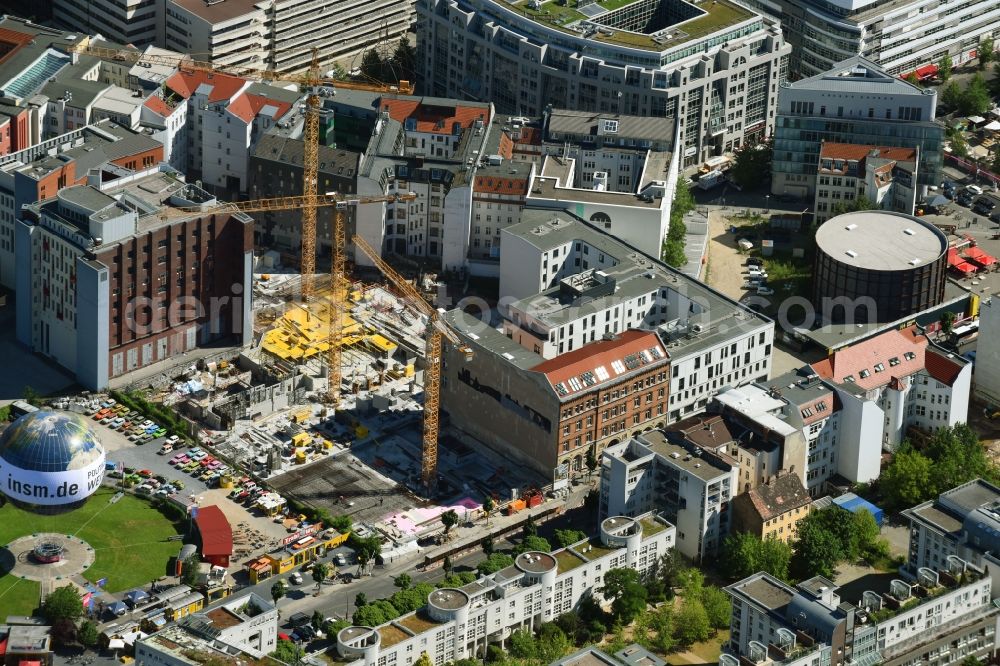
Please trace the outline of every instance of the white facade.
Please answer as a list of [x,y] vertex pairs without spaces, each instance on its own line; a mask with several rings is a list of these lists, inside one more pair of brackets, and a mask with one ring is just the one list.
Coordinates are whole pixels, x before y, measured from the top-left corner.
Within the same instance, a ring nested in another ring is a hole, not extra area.
[[[475,658],[486,649],[487,643],[500,643],[518,629],[537,630],[539,626],[576,607],[583,597],[597,593],[607,571],[614,568],[632,568],[644,574],[673,546],[676,528],[648,514],[639,518],[615,517],[602,520],[600,538],[593,541],[601,550],[592,554],[590,539],[552,553],[528,552],[517,556],[514,565],[461,588],[442,588],[431,593],[424,614],[431,619],[414,622],[413,615],[404,616],[382,627],[348,627],[337,635],[337,649],[343,661],[360,666],[410,666],[425,652],[433,663],[444,663],[466,658]],[[401,640],[383,646],[385,631],[404,635]]]
[[977,342],[974,381],[974,392],[993,402],[1000,402],[1000,303],[994,304],[991,298],[981,302],[979,314],[980,330]]
[[266,9],[268,2],[240,3],[246,10],[239,13],[223,11],[229,7],[219,7],[218,16],[211,8],[211,3],[193,2],[182,0],[166,0],[161,18],[164,28],[161,33],[162,45],[169,49],[182,53],[199,54],[196,59],[208,61],[219,67],[242,69],[263,69],[268,67],[269,26]]
[[145,102],[140,111],[140,124],[152,131],[152,136],[164,146],[164,161],[179,171],[183,171],[188,165],[188,147],[187,124],[188,104],[183,100],[170,99],[169,102],[157,96],[153,96]]
[[737,491],[738,469],[735,461],[694,447],[688,448],[668,441],[660,431],[654,431],[616,445],[606,447],[601,460],[600,516],[626,515],[632,516],[654,511],[673,523],[677,530],[676,548],[687,557],[697,561],[715,554],[729,530],[728,504]]

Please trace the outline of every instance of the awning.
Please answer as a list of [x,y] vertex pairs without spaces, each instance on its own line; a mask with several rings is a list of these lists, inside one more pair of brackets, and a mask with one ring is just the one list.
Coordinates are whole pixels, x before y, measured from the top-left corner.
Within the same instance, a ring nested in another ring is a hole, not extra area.
[[975,115],[976,116],[971,116],[967,117],[967,120],[972,123],[977,124],[984,122],[985,122],[985,118],[981,116]]
[[971,247],[967,249],[966,254],[967,258],[978,265],[985,267],[995,264],[997,260],[992,256],[984,252],[978,247]]
[[41,666],[41,661],[37,660],[19,660],[19,666]]
[[938,66],[934,64],[928,64],[916,69],[915,72],[918,78],[922,80],[934,77],[938,72]]
[[985,130],[994,131],[1000,131],[1000,121],[994,120],[987,124],[984,128]]
[[124,641],[120,639],[110,639],[108,645],[108,649],[111,650],[124,649],[125,645]]

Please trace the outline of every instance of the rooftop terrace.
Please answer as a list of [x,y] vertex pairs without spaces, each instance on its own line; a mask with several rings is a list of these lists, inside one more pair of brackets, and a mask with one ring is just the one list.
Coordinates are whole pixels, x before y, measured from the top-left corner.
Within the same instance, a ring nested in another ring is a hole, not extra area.
[[597,0],[590,2],[578,0],[548,0],[535,7],[537,3],[532,0],[498,0],[499,4],[507,6],[543,25],[574,35],[613,45],[638,48],[654,51],[662,51],[736,25],[755,16],[752,11],[728,0],[706,0],[699,4],[678,0]]

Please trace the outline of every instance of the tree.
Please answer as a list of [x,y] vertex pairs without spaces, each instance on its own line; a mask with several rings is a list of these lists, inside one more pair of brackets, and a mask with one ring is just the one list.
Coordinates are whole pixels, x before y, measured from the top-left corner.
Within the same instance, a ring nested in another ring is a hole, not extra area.
[[800,521],[797,526],[797,538],[793,563],[795,570],[800,578],[809,578],[816,575],[832,578],[834,568],[843,555],[841,544],[835,534],[825,527],[821,519],[813,517],[825,512],[820,511],[810,515]]
[[954,110],[958,109],[962,102],[962,93],[957,84],[953,81],[945,87],[941,94],[941,101],[944,106],[950,109]]
[[407,589],[412,585],[412,580],[411,576],[405,573],[402,573],[395,577],[394,582],[394,586],[403,590]]
[[724,629],[729,627],[732,613],[732,606],[728,595],[720,589],[714,586],[709,586],[702,589],[701,601],[707,616],[710,626],[715,629]]
[[980,70],[986,69],[989,64],[995,60],[995,52],[994,54],[995,44],[992,37],[987,37],[979,43],[977,50],[978,60],[978,65]]
[[414,48],[410,43],[405,34],[400,39],[392,56],[392,60],[395,72],[398,76],[397,81],[401,79],[412,80],[415,74],[416,58],[416,52]]
[[488,556],[487,559],[481,562],[477,566],[477,571],[483,575],[494,573],[514,564],[514,560],[511,556],[501,552],[495,552]]
[[22,391],[22,399],[34,406],[38,406],[41,405],[42,397],[34,388],[27,384]]
[[55,589],[46,596],[43,605],[43,613],[50,623],[59,620],[75,620],[81,617],[84,611],[81,597],[73,587],[65,586]]
[[280,599],[286,595],[287,591],[287,587],[285,582],[283,579],[275,582],[271,587],[271,596],[276,606]]
[[587,451],[585,460],[585,464],[588,470],[588,479],[598,467],[599,463],[596,453],[596,447],[592,445]]
[[422,652],[420,656],[415,663],[414,666],[434,666],[434,664],[427,652]]
[[647,603],[648,591],[645,586],[638,582],[630,582],[625,587],[623,594],[612,603],[612,612],[615,618],[624,625],[629,623],[645,610]]
[[356,608],[364,607],[368,603],[366,594],[364,592],[360,592],[356,595],[354,603]]
[[181,582],[186,585],[193,588],[198,585],[200,577],[199,566],[201,562],[200,556],[197,553],[193,553],[183,561],[182,566]]
[[904,442],[896,451],[891,462],[880,476],[879,485],[888,505],[895,509],[913,506],[924,501],[933,495],[930,478],[932,465],[930,459],[910,446],[908,442]]
[[481,547],[484,554],[488,556],[492,555],[495,549],[495,544],[494,540],[492,536],[488,534],[481,542]]
[[685,598],[676,616],[674,624],[675,630],[675,638],[683,645],[689,645],[706,639],[710,636],[711,627],[707,613],[701,601],[695,598]]
[[671,600],[674,596],[674,588],[680,586],[687,567],[681,555],[675,547],[668,550],[665,554],[661,556],[656,565],[656,576],[662,583],[666,597]]
[[453,563],[450,556],[445,556],[442,565],[442,569],[445,571],[446,575],[450,575],[453,569]]
[[440,519],[444,527],[446,537],[447,537],[452,527],[458,524],[459,520],[459,516],[453,509],[449,509],[441,514]]
[[482,509],[484,512],[486,520],[486,524],[489,525],[490,515],[495,508],[495,502],[491,496],[487,496],[484,500],[482,505]]
[[550,663],[559,659],[567,653],[572,646],[566,633],[556,623],[546,623],[539,627],[536,652],[543,663]]
[[77,639],[83,647],[92,648],[97,644],[100,633],[98,627],[94,622],[87,620],[82,623],[77,632]]
[[771,174],[772,148],[770,141],[755,142],[747,142],[735,151],[733,165],[730,171],[730,177],[740,186],[746,188],[758,187]]
[[554,538],[559,547],[567,547],[575,543],[577,543],[587,538],[587,534],[583,531],[572,529],[556,529],[554,532]]
[[851,529],[851,540],[849,557],[853,559],[869,557],[878,551],[878,543],[880,539],[880,529],[873,515],[866,509],[862,508],[850,515]]
[[627,586],[631,583],[640,583],[639,572],[629,568],[611,568],[605,574],[603,580],[604,584],[599,591],[605,598],[613,601],[625,594]]
[[317,590],[320,589],[324,581],[329,577],[331,570],[330,564],[323,562],[317,562],[314,566],[311,573],[313,579],[317,586]]
[[302,659],[304,655],[304,650],[293,642],[288,640],[279,639],[275,649],[270,655],[280,661],[290,665],[298,664]]
[[383,80],[383,76],[384,68],[382,60],[378,52],[373,49],[367,49],[363,56],[360,68],[363,76],[370,79]]
[[520,659],[532,660],[537,658],[537,644],[533,635],[527,630],[520,629],[513,632],[510,636],[508,650],[513,657]]
[[69,619],[60,619],[50,623],[52,624],[50,634],[54,643],[65,646],[71,645],[78,642],[78,633],[76,625],[74,621]]
[[529,514],[523,526],[523,537],[525,538],[533,536],[537,536],[538,531],[534,516]]
[[515,552],[519,554],[524,552],[531,551],[551,552],[553,546],[545,539],[536,535],[524,538],[520,544],[515,548]]
[[310,624],[314,630],[318,631],[322,631],[326,622],[326,618],[324,617],[323,613],[318,610],[314,610],[311,616],[310,620]]
[[953,311],[947,310],[942,315],[940,319],[941,329],[946,333],[950,333],[953,327],[956,316]]
[[973,655],[969,655],[961,662],[960,666],[981,666],[982,662]]
[[788,580],[788,571],[793,549],[786,543],[774,538],[763,540],[753,533],[737,533],[729,536],[724,540],[721,558],[722,568],[733,580],[742,579],[762,570],[781,580]]
[[687,264],[687,258],[684,251],[685,247],[683,241],[669,240],[669,239],[664,242],[661,260],[675,268],[681,268]]
[[951,57],[947,54],[945,54],[938,64],[938,76],[942,82],[947,82],[950,78],[952,74],[953,63]]
[[905,78],[906,81],[916,86],[920,87],[920,80],[915,72],[910,72]]
[[346,515],[340,515],[342,516],[337,516],[330,519],[328,527],[335,529],[342,534],[349,532],[352,529],[353,521],[351,517]]
[[970,82],[962,94],[959,106],[959,111],[965,116],[985,114],[991,106],[991,98],[990,93],[982,74],[977,73]]

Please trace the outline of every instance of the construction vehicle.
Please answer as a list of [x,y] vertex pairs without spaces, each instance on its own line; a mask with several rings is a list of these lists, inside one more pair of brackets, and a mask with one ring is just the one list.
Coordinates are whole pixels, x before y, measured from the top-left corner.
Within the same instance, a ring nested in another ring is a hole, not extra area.
[[[303,175],[300,271],[302,275],[302,296],[307,299],[313,292],[313,278],[316,262],[316,237],[317,207],[324,204],[318,198],[320,88],[324,86],[387,93],[413,94],[414,88],[409,81],[401,81],[397,84],[344,81],[321,76],[317,49],[313,47],[311,65],[304,74],[290,74],[268,69],[219,67],[209,62],[195,60],[187,56],[165,56],[124,49],[106,48],[89,45],[89,40],[85,40],[76,47],[75,52],[120,62],[158,64],[176,67],[180,70],[204,71],[270,81],[296,82],[307,95],[303,144]],[[331,277],[333,282],[334,302],[341,305],[346,303],[346,277],[345,268],[346,232],[343,212],[348,205],[337,206],[334,222]],[[331,352],[329,391],[328,398],[334,406],[338,403],[341,380],[341,366],[342,320],[339,314],[336,322],[331,322]]]

